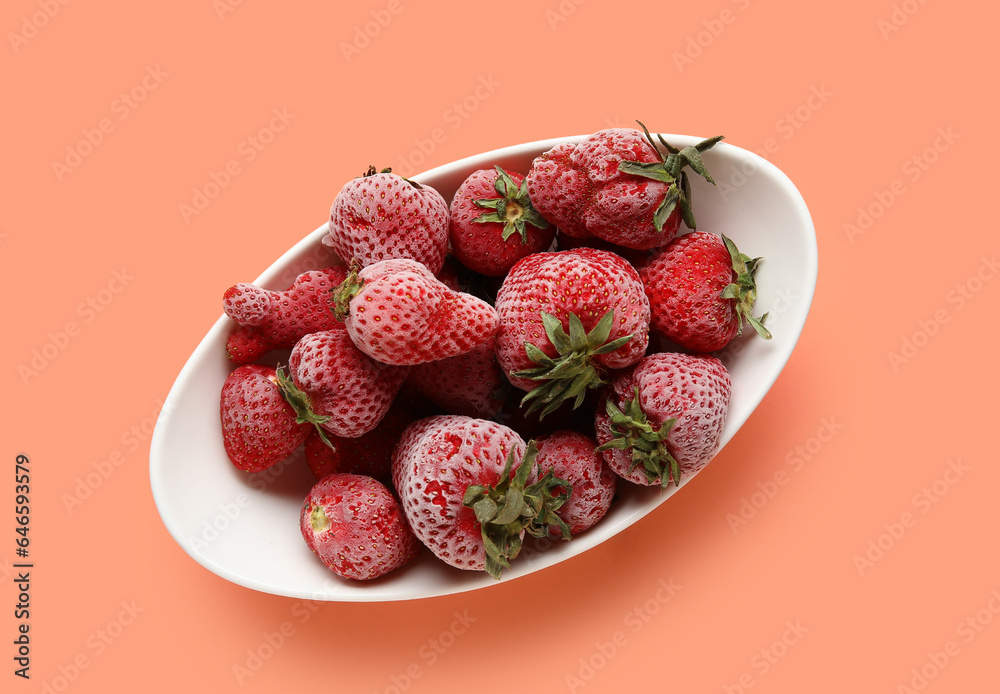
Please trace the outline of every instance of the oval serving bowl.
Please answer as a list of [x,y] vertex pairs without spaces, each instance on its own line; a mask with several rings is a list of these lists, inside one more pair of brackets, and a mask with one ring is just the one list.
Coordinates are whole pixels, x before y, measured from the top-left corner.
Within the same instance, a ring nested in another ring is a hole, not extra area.
[[[233,324],[223,315],[198,345],[179,374],[161,410],[151,442],[150,473],[153,496],[163,522],[174,539],[198,563],[231,582],[260,591],[289,597],[335,601],[394,601],[438,596],[497,585],[562,562],[598,545],[643,518],[693,479],[661,492],[620,481],[617,498],[607,516],[593,528],[567,542],[556,541],[539,546],[528,543],[499,583],[484,572],[467,572],[447,566],[426,550],[407,566],[373,582],[352,582],[336,578],[310,551],[301,538],[298,521],[301,504],[314,481],[300,453],[271,470],[253,475],[234,469],[223,448],[219,420],[219,396],[223,382],[233,366],[226,357],[225,342]],[[747,254],[764,257],[757,275],[759,289],[756,315],[768,312],[767,324],[774,336],[769,342],[756,337],[751,329],[719,355],[730,369],[733,385],[731,405],[722,438],[722,447],[733,437],[767,393],[788,360],[805,323],[815,287],[818,265],[815,231],[806,204],[792,182],[780,170],[754,153],[723,142],[702,155],[718,186],[714,187],[696,175],[691,177],[693,205],[700,229],[727,234]],[[560,143],[581,141],[580,135],[521,144],[462,159],[412,177],[417,182],[435,187],[449,202],[458,185],[474,170],[499,166],[526,174],[534,157]],[[325,223],[295,245],[254,281],[270,289],[285,289],[297,274],[319,266]],[[702,139],[679,135],[663,135],[672,146],[685,147]]]

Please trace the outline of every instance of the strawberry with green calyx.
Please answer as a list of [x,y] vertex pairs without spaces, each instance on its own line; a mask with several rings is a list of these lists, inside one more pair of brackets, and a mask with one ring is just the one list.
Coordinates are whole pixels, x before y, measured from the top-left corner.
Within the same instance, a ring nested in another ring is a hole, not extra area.
[[756,273],[761,259],[750,257],[740,252],[730,238],[698,230],[679,237],[666,246],[657,250],[638,269],[651,305],[651,331],[695,352],[713,352],[721,349],[742,332],[744,319],[765,339],[771,339],[771,334],[763,324],[765,316],[757,318],[752,315],[757,294]]
[[[571,496],[558,510],[558,515],[568,524],[571,535],[575,536],[591,527],[604,517],[609,509],[615,493],[617,476],[607,467],[593,437],[576,430],[564,429],[555,429],[535,440],[538,451],[536,463],[541,470],[550,470],[554,476],[569,481],[573,487]],[[558,526],[550,526],[550,535],[557,536],[563,534]]]
[[537,450],[534,441],[529,441],[515,475],[511,476],[514,460],[514,451],[509,452],[504,469],[495,485],[470,485],[464,494],[463,505],[473,510],[481,528],[485,554],[485,570],[496,579],[500,579],[504,569],[510,568],[510,561],[518,556],[525,532],[536,537],[548,536],[550,524],[557,526],[564,540],[570,540],[570,528],[556,512],[572,495],[572,487],[568,481],[555,477],[550,469],[535,483],[528,484],[529,476],[534,469]]
[[497,296],[496,307],[499,319],[497,338],[497,359],[512,385],[529,393],[542,388],[530,397],[551,413],[564,401],[576,402],[587,389],[600,385],[604,372],[631,366],[643,356],[648,345],[649,302],[636,269],[615,253],[591,248],[577,248],[564,251],[533,254],[519,261],[506,276]]
[[716,144],[722,137],[711,138],[691,147],[677,149],[659,138],[667,153],[662,153],[653,138],[643,126],[643,131],[629,128],[613,128],[600,131],[577,143],[561,143],[534,159],[526,178],[531,199],[539,213],[566,235],[583,239],[594,237],[628,249],[645,250],[665,245],[677,234],[682,218],[693,226],[694,217],[690,210],[690,188],[685,166],[712,182],[701,158],[702,153]]
[[582,404],[588,390],[606,384],[595,358],[614,351],[626,344],[634,335],[624,335],[613,340],[609,339],[614,320],[614,310],[610,309],[589,332],[585,331],[581,320],[574,312],[569,315],[569,333],[564,329],[560,320],[553,315],[545,312],[541,313],[546,335],[558,353],[558,357],[551,357],[530,342],[524,343],[528,358],[539,366],[514,372],[512,376],[544,382],[527,393],[522,400],[522,405],[532,400],[528,413],[541,408],[542,417],[552,412],[564,402],[572,401],[574,410]]
[[594,425],[599,450],[612,471],[628,481],[642,485],[657,485],[664,489],[672,481],[676,485],[705,466],[718,450],[729,407],[732,385],[730,374],[720,360],[712,356],[664,352],[649,354],[631,368],[617,374],[606,391],[607,405],[596,412]]
[[451,203],[449,237],[455,258],[474,272],[489,276],[502,277],[518,259],[545,250],[551,243],[555,230],[535,209],[531,202],[523,175],[496,166],[494,170],[477,170],[468,177],[456,191]]
[[606,409],[610,422],[610,431],[615,437],[596,447],[596,451],[601,452],[612,449],[620,449],[630,451],[632,457],[628,472],[630,476],[637,467],[641,467],[649,484],[660,484],[664,489],[672,479],[675,486],[680,484],[680,465],[670,452],[665,443],[672,427],[677,422],[676,418],[670,418],[663,421],[657,430],[650,424],[646,415],[641,409],[639,392],[637,387],[634,396],[624,405],[624,412],[615,405],[612,399],[606,400]]
[[[661,234],[678,205],[684,222],[692,230],[697,228],[690,201],[690,186],[684,166],[688,166],[711,184],[716,184],[702,161],[701,154],[711,148],[725,137],[720,135],[703,140],[697,144],[680,149],[671,146],[659,133],[656,138],[668,153],[660,162],[622,161],[619,165],[619,170],[625,173],[651,179],[669,185],[666,196],[657,208],[653,218],[654,228]],[[645,125],[638,121],[649,144],[659,152],[653,139]]]
[[353,439],[369,432],[379,424],[387,412],[407,373],[407,369],[381,363],[369,357],[357,348],[345,330],[337,329],[307,335],[296,344],[289,357],[289,377],[282,387],[287,401],[295,408],[301,421],[309,422],[337,436]]

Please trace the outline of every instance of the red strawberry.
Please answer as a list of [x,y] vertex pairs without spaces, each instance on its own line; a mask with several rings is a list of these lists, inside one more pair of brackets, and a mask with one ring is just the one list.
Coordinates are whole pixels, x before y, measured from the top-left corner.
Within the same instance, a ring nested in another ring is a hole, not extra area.
[[385,485],[367,476],[350,474],[333,474],[324,478],[312,488],[303,505],[300,517],[300,527],[305,542],[327,567],[340,577],[356,580],[374,579],[402,566],[417,555],[421,546],[410,530],[396,500]]
[[[535,441],[538,451],[536,462],[541,471],[551,471],[555,477],[567,480],[572,484],[573,493],[557,513],[568,524],[571,535],[576,535],[591,527],[605,515],[609,509],[614,495],[617,477],[605,464],[601,453],[595,450],[598,444],[589,436],[572,430],[558,430]],[[559,534],[559,528],[552,527],[551,534]]]
[[606,408],[598,410],[595,420],[595,430],[606,464],[620,476],[637,484],[667,486],[672,479],[676,486],[682,478],[702,469],[717,452],[728,410],[731,391],[730,375],[721,361],[711,356],[674,353],[656,353],[643,358],[635,367],[618,375],[608,389]]
[[225,381],[221,393],[220,414],[224,448],[232,463],[239,469],[250,472],[261,471],[287,458],[305,439],[311,427],[296,421],[296,413],[283,398],[277,382],[276,369],[263,365],[243,365],[231,372]]
[[345,330],[330,330],[304,336],[293,348],[289,360],[289,378],[279,373],[280,382],[285,396],[299,415],[300,421],[309,421],[338,436],[349,438],[358,437],[374,429],[384,417],[406,375],[406,369],[387,365],[371,359],[357,349]]
[[421,185],[392,173],[387,169],[377,173],[371,166],[366,174],[345,184],[332,205],[329,230],[322,242],[332,248],[347,265],[356,259],[362,267],[387,258],[410,258],[425,264],[434,274],[441,269],[447,249],[449,218],[447,203],[434,188]]
[[449,236],[454,256],[466,267],[478,273],[490,276],[503,276],[519,258],[548,249],[556,230],[537,213],[531,203],[523,175],[515,172],[509,173],[497,165],[494,170],[476,170],[458,188],[451,203]]
[[628,262],[615,254],[597,249],[581,248],[565,251],[535,254],[520,261],[511,269],[498,294],[496,306],[500,323],[497,342],[497,359],[511,383],[521,389],[530,391],[526,399],[535,399],[531,409],[544,406],[543,414],[553,411],[564,401],[571,400],[576,407],[582,402],[587,390],[602,385],[604,370],[624,368],[636,362],[644,353],[648,343],[649,305],[638,274]]
[[437,556],[450,565],[467,570],[486,570],[497,579],[519,551],[524,533],[545,534],[550,523],[560,522],[555,512],[566,497],[565,493],[553,497],[553,491],[561,485],[567,491],[570,483],[547,476],[532,484],[534,465],[523,440],[512,430],[495,422],[456,415],[440,415],[417,421],[405,431],[393,454],[393,480],[409,523],[415,534]]
[[412,366],[406,382],[415,388],[418,393],[448,413],[489,419],[498,414],[504,403],[504,390],[507,386],[507,382],[495,358],[495,336],[491,336],[487,341],[465,353],[449,358]]
[[346,275],[346,268],[338,266],[301,273],[289,288],[283,291],[267,290],[248,283],[237,284],[225,291],[223,305],[225,314],[238,325],[227,340],[227,350],[230,359],[238,364],[250,363],[271,349],[290,349],[300,338],[309,333],[340,327],[332,312],[329,293],[342,282]]
[[688,349],[699,352],[711,352],[721,349],[741,332],[744,317],[764,339],[770,339],[770,333],[752,313],[756,295],[755,275],[760,258],[752,259],[741,253],[729,238],[705,232],[693,232],[676,239],[660,250],[642,265],[639,272],[651,305],[651,330]]
[[647,249],[667,244],[676,233],[682,218],[691,229],[696,227],[690,207],[690,192],[685,165],[714,184],[699,155],[723,139],[718,136],[679,150],[668,144],[661,136],[659,141],[669,154],[663,155],[644,126],[642,131],[617,128],[599,131],[577,144],[558,145],[535,159],[526,178],[530,196],[540,214],[566,234],[578,237],[594,236],[609,242],[632,249]]
[[347,473],[367,475],[387,485],[391,484],[391,459],[393,446],[398,441],[406,427],[418,418],[409,408],[402,405],[397,398],[385,416],[372,431],[355,438],[346,438],[328,434],[326,442],[315,429],[305,441],[305,453],[306,461],[317,480],[334,473]]
[[387,364],[409,365],[438,360],[462,354],[487,341],[496,331],[497,315],[494,307],[471,295],[454,291],[435,278],[425,266],[410,259],[392,259],[379,262],[351,273],[338,291],[337,314],[343,316],[348,333],[360,350],[374,359]]

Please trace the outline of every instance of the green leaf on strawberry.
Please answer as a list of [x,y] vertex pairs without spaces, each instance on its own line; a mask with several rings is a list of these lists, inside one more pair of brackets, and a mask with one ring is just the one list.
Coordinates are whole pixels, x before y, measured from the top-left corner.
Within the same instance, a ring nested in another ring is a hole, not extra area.
[[636,386],[634,398],[625,403],[624,410],[619,409],[609,398],[606,405],[607,412],[610,418],[610,427],[614,438],[597,447],[596,451],[600,452],[611,449],[631,450],[632,458],[629,474],[640,466],[650,483],[660,483],[661,488],[666,488],[671,480],[678,486],[680,479],[680,466],[666,445],[667,437],[677,420],[674,418],[666,419],[658,429],[653,429],[640,405],[639,390]]
[[504,241],[516,232],[520,235],[522,243],[528,243],[527,228],[528,224],[540,229],[545,229],[550,225],[535,209],[530,200],[526,180],[522,180],[519,187],[504,169],[497,165],[498,176],[494,184],[495,189],[499,197],[495,198],[475,200],[475,205],[488,211],[472,220],[477,223],[503,223],[504,227],[501,237]]
[[721,236],[732,261],[732,267],[737,279],[725,287],[720,294],[722,298],[736,300],[735,308],[740,327],[738,332],[742,333],[742,320],[746,320],[763,339],[772,339],[771,332],[762,324],[766,318],[766,313],[758,319],[752,315],[757,293],[755,281],[755,275],[761,258],[752,258],[740,252],[733,241],[724,235]]
[[528,358],[539,367],[513,372],[513,376],[538,380],[544,382],[526,394],[522,400],[522,405],[532,401],[527,411],[532,412],[541,408],[540,418],[554,411],[566,401],[572,400],[574,410],[583,403],[588,389],[602,386],[605,381],[593,358],[614,351],[632,339],[632,334],[609,340],[614,321],[614,309],[606,312],[588,334],[581,320],[574,312],[568,316],[569,332],[564,329],[560,320],[552,314],[540,312],[546,335],[560,356],[550,357],[540,348],[527,341],[524,345]]

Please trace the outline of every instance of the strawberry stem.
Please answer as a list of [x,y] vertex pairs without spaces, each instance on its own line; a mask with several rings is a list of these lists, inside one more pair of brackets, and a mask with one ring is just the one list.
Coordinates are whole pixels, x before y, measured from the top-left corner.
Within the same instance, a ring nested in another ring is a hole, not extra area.
[[330,290],[334,316],[339,321],[343,323],[349,313],[350,302],[353,297],[359,293],[363,285],[363,280],[359,280],[360,263],[356,259],[352,259],[348,273],[344,280],[336,287]]
[[628,472],[631,474],[640,465],[650,484],[660,483],[662,489],[666,488],[670,480],[677,486],[680,480],[680,471],[679,464],[667,447],[666,441],[672,428],[676,422],[676,418],[671,418],[664,421],[658,429],[654,429],[640,405],[639,390],[636,386],[634,397],[625,404],[624,410],[618,408],[609,397],[606,404],[606,411],[611,419],[610,428],[615,437],[609,441],[597,447],[596,451],[601,452],[611,449],[631,450],[632,459]]
[[701,153],[710,149],[725,137],[720,135],[703,140],[695,145],[679,149],[669,144],[662,135],[657,134],[658,142],[669,152],[665,157],[660,151],[655,140],[642,122],[636,121],[641,127],[649,144],[657,153],[661,161],[653,162],[622,161],[619,165],[619,170],[626,173],[656,180],[670,185],[664,199],[655,211],[653,221],[657,232],[662,232],[664,225],[679,203],[683,220],[690,229],[696,230],[696,223],[691,206],[690,184],[684,167],[689,167],[714,186],[716,181],[710,175],[701,158]]
[[547,337],[558,353],[558,357],[550,357],[542,350],[530,342],[524,344],[528,358],[539,367],[513,372],[512,376],[545,381],[524,396],[521,405],[534,400],[528,409],[529,413],[541,408],[540,419],[554,411],[567,400],[574,400],[574,410],[583,403],[588,389],[599,387],[605,383],[601,371],[595,361],[595,357],[612,352],[627,343],[634,335],[628,335],[609,341],[610,333],[613,326],[614,312],[611,308],[588,334],[576,313],[568,314],[569,333],[564,329],[560,320],[552,314],[541,312],[542,321]]
[[494,182],[494,187],[499,197],[473,201],[475,205],[488,211],[472,220],[477,223],[504,223],[502,239],[506,240],[516,232],[520,235],[522,243],[527,243],[527,224],[543,230],[550,225],[532,205],[528,191],[526,178],[519,187],[504,169],[497,164],[496,168],[498,175]]
[[329,448],[336,450],[325,431],[321,425],[330,420],[331,416],[317,414],[312,408],[309,396],[295,385],[292,380],[285,372],[283,366],[279,365],[276,370],[277,384],[282,395],[296,413],[296,423],[300,424],[307,423],[314,425],[321,439]]
[[734,242],[723,234],[722,239],[731,258],[733,271],[736,277],[735,281],[724,288],[720,294],[721,298],[734,300],[738,323],[738,334],[742,334],[742,325],[744,318],[763,339],[771,339],[773,334],[762,324],[766,318],[766,313],[758,319],[753,316],[753,310],[757,294],[755,276],[761,257],[752,259],[739,251]]
[[537,537],[547,535],[549,526],[556,525],[560,528],[563,539],[569,540],[569,526],[555,513],[572,494],[572,487],[568,481],[555,477],[551,469],[536,482],[529,485],[527,481],[535,464],[537,448],[533,439],[528,444],[515,474],[511,477],[514,460],[514,450],[508,454],[503,471],[495,485],[468,485],[463,500],[464,506],[471,508],[480,524],[486,555],[484,569],[498,581],[511,561],[519,554],[525,532]]

